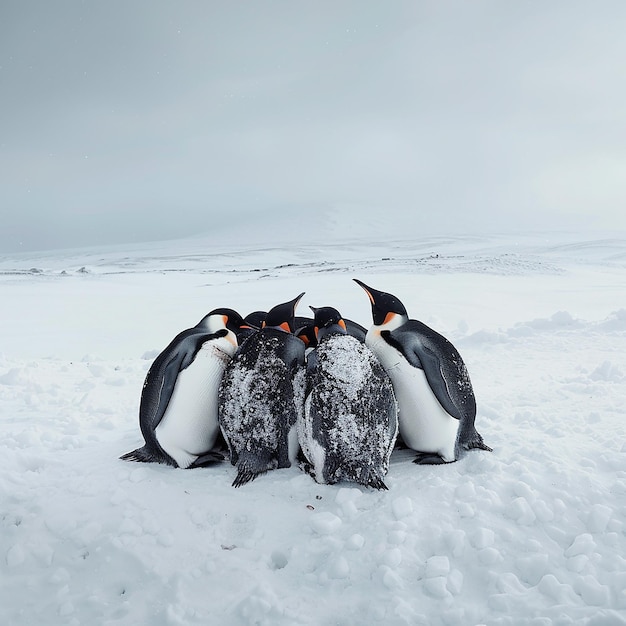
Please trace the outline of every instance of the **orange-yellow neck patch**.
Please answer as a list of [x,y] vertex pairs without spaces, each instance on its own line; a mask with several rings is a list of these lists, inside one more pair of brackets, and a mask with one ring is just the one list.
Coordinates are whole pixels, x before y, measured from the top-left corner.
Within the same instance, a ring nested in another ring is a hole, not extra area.
[[393,321],[393,320],[396,316],[396,313],[390,312],[388,312],[385,317],[383,324],[387,324]]

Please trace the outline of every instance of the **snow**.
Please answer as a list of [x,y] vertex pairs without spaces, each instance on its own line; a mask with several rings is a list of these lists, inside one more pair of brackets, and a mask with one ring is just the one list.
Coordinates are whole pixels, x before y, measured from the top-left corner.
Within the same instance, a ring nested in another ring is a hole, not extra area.
[[[54,252],[0,258],[0,576],[0,624],[256,624],[279,625],[355,624],[626,625],[626,239],[554,234],[540,236],[334,242],[303,246],[217,249],[197,239],[136,248]],[[273,471],[238,489],[230,487],[236,471],[229,463],[193,470],[122,462],[118,456],[142,444],[137,419],[142,382],[154,356],[179,332],[219,305],[244,313],[270,307],[306,290],[298,309],[328,304],[366,327],[371,323],[369,301],[352,277],[399,296],[411,314],[447,336],[459,350],[470,372],[478,403],[477,427],[493,452],[471,451],[453,465],[416,466],[411,451],[394,451],[383,492],[347,483],[321,486],[295,467]]]

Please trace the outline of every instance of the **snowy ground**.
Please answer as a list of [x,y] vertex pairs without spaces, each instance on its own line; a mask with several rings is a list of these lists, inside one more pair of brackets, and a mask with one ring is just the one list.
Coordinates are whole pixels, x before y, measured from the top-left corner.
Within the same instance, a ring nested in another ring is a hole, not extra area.
[[[340,244],[217,250],[195,240],[122,249],[61,252],[0,259],[0,624],[32,624],[417,625],[622,625],[626,617],[626,239],[585,239],[584,235],[516,238],[446,238],[373,244],[364,240]],[[193,325],[212,308],[226,305],[244,313],[273,306],[307,291],[297,311],[306,315],[309,306],[333,305],[348,317],[369,327],[369,302],[352,277],[399,296],[411,314],[452,339],[470,370],[479,406],[477,426],[494,453],[472,452],[448,466],[415,466],[406,450],[394,453],[384,493],[350,485],[320,486],[295,468],[272,472],[235,491],[230,485],[236,472],[229,464],[191,471],[121,462],[117,457],[141,444],[137,414],[142,382],[153,357],[182,329]]]

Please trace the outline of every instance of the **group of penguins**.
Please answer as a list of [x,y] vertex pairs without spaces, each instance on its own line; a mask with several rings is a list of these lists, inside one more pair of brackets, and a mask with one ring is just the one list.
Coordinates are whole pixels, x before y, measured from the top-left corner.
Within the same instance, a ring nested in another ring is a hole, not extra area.
[[415,464],[436,464],[456,461],[461,450],[480,449],[491,451],[475,428],[476,402],[468,372],[460,354],[447,339],[419,321],[410,319],[402,302],[394,295],[371,288],[355,278],[371,302],[373,324],[369,330],[343,317],[334,307],[311,308],[314,318],[295,316],[295,309],[303,294],[266,312],[256,311],[245,318],[230,308],[213,309],[197,325],[178,334],[152,364],[143,385],[139,412],[140,428],[146,445],[120,457],[124,460],[163,463],[182,468],[202,467],[223,460],[226,453],[238,472],[232,486],[238,487],[270,470],[298,464],[319,483],[333,484],[344,480],[379,489],[387,489],[384,480],[393,448],[399,443],[417,452]]

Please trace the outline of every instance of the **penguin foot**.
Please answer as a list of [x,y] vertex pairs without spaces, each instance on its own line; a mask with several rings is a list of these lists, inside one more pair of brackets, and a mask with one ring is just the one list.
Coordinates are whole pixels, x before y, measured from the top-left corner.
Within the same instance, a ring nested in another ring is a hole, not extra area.
[[211,450],[198,457],[192,464],[188,466],[188,469],[192,469],[206,466],[221,462],[225,460],[225,456],[219,452],[215,450]]
[[422,453],[418,452],[416,457],[413,461],[413,463],[418,464],[430,465],[445,464],[450,462],[444,460],[440,455],[433,453]]

